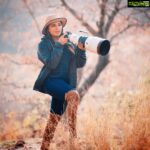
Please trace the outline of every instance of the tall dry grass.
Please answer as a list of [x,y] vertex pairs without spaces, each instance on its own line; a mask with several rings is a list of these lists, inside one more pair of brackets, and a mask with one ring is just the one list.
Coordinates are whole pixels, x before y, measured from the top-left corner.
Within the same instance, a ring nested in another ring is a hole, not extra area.
[[[84,149],[95,150],[150,150],[150,71],[147,71],[143,79],[139,81],[137,89],[135,91],[125,92],[119,92],[115,90],[109,95],[105,103],[100,107],[99,111],[95,111],[90,105],[87,109],[86,115],[79,117],[78,124],[79,135],[85,142]],[[77,145],[76,149],[83,149],[82,144],[80,144],[79,147]]]
[[128,120],[127,125],[124,124],[123,146],[122,147],[123,150],[149,150],[150,148],[150,72],[148,71],[145,78],[139,85],[139,93],[131,97],[132,98],[131,101],[133,106],[132,111],[132,115],[129,119],[129,115],[126,114],[124,117],[125,120]]

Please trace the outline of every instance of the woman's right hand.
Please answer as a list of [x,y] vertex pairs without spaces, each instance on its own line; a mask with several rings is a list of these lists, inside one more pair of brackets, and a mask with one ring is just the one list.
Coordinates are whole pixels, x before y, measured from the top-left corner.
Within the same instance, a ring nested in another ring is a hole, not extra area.
[[57,41],[63,45],[67,43],[68,42],[68,38],[63,37],[66,35],[61,35],[63,36],[60,36],[59,40]]

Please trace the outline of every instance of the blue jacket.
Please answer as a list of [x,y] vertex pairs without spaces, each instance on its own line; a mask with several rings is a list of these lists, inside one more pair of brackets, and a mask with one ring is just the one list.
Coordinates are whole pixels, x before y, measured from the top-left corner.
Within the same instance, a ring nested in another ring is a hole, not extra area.
[[[41,41],[38,46],[38,53],[37,51],[38,58],[43,64],[43,66],[35,82],[33,89],[34,90],[44,93],[43,86],[44,82],[48,77],[51,73],[52,70],[55,69],[61,60],[61,57],[63,53],[63,49],[65,48],[69,48],[67,44],[63,45],[62,45],[58,42],[54,42],[50,36],[49,35],[45,35],[41,40]],[[76,87],[77,81],[77,68],[80,68],[84,66],[86,62],[86,55],[85,51],[79,49],[79,48],[72,44],[71,46],[75,49],[75,54],[72,53],[71,60],[69,68],[69,84],[74,87]]]

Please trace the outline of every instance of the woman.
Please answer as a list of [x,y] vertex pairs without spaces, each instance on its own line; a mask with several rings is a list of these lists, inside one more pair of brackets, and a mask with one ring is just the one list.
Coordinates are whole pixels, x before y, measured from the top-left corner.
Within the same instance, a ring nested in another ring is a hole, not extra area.
[[79,95],[76,89],[77,73],[77,68],[83,67],[86,62],[86,56],[84,48],[82,44],[80,43],[76,46],[69,41],[67,37],[66,39],[63,34],[63,27],[66,25],[67,19],[63,17],[55,16],[57,15],[53,15],[46,18],[46,23],[42,31],[44,36],[38,46],[38,57],[40,61],[44,64],[38,77],[36,81],[33,89],[40,92],[48,94],[52,96],[52,100],[51,105],[49,117],[45,130],[42,141],[41,150],[47,150],[54,135],[54,132],[59,121],[60,121],[61,117],[66,109],[67,113],[70,134],[72,138],[76,138],[76,116],[77,108],[79,101]]

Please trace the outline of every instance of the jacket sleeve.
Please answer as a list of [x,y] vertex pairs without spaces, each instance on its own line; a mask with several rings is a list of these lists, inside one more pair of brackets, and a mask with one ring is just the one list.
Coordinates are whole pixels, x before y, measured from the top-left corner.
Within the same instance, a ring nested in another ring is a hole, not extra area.
[[86,63],[86,52],[85,51],[80,49],[77,47],[76,47],[75,51],[76,59],[76,63],[78,68],[79,68],[83,67]]
[[61,43],[56,42],[54,46],[53,46],[49,43],[42,41],[41,41],[38,46],[38,57],[41,62],[47,67],[50,69],[52,69],[56,68],[60,61],[63,51],[63,45],[59,44]]

